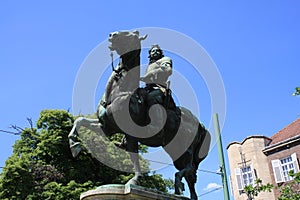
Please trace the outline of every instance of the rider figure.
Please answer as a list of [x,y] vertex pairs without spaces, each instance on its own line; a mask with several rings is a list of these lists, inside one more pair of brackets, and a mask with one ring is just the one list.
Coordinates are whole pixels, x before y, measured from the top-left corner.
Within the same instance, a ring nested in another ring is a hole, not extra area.
[[163,52],[159,46],[160,45],[154,44],[156,45],[152,45],[151,49],[148,51],[149,55],[148,57],[149,59],[149,64],[146,73],[141,79],[144,82],[148,85],[153,84],[158,84],[165,87],[167,86],[167,82],[168,78],[172,73],[172,62],[171,58],[167,57],[164,57],[164,56]]
[[162,50],[158,44],[154,44],[148,52],[149,54],[148,59],[149,57],[149,64],[145,75],[140,80],[146,83],[146,88],[148,91],[148,96],[147,101],[148,105],[152,105],[158,103],[164,106],[168,109],[173,109],[176,107],[174,102],[171,96],[171,92],[169,88],[169,83],[168,79],[172,72],[172,61],[170,57],[165,57]]

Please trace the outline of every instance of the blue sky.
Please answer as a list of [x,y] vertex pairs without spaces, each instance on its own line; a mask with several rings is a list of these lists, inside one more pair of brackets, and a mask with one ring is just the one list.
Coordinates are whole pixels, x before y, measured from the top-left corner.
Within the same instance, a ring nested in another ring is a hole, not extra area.
[[[154,0],[150,2],[136,1],[90,1],[86,2],[60,1],[43,2],[35,1],[1,1],[0,12],[0,26],[1,30],[0,45],[0,67],[1,71],[0,88],[1,93],[0,104],[1,119],[0,124],[0,129],[9,130],[10,125],[15,124],[21,127],[28,126],[26,118],[31,117],[35,122],[38,118],[39,112],[44,109],[71,109],[74,84],[80,67],[84,60],[95,47],[107,39],[108,33],[116,30],[133,29],[141,27],[159,27],[174,30],[189,36],[204,48],[216,65],[222,78],[226,94],[226,117],[222,132],[224,150],[231,141],[241,141],[249,135],[272,135],[299,117],[299,110],[300,98],[291,96],[295,87],[300,85],[299,81],[300,51],[300,6],[298,1],[284,1],[274,0],[260,1],[256,0],[223,2],[219,1],[188,1],[181,3]],[[12,145],[19,137],[8,134],[0,133],[0,166],[4,166],[4,162],[12,152]],[[207,192],[205,188],[214,184],[221,184],[221,178],[217,175],[209,173],[198,172],[197,195]],[[205,125],[209,126],[211,115],[208,102],[210,97],[206,88],[201,86],[199,90],[200,102],[205,101],[200,109],[200,119]],[[200,169],[214,171],[218,170],[217,148],[213,147],[207,159],[200,164]],[[224,197],[221,190],[200,197],[202,199],[215,199]],[[156,173],[162,173],[167,177],[173,176],[173,168],[169,167]],[[174,68],[180,70],[184,62],[174,58]],[[186,78],[192,80],[193,76],[186,73]],[[104,85],[99,84],[99,90],[104,89]],[[173,56],[170,52],[166,55]]]

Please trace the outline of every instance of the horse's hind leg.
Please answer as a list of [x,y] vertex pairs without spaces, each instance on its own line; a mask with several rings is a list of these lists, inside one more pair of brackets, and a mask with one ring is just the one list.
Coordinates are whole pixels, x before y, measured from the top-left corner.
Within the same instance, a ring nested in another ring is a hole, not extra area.
[[191,200],[196,200],[198,199],[195,189],[195,184],[197,179],[196,170],[192,169],[190,170],[188,170],[185,175],[185,178],[188,184],[188,188],[189,186]]
[[197,195],[195,189],[195,185],[197,177],[196,176],[196,170],[190,165],[186,166],[186,167],[175,174],[175,194],[181,195],[184,190],[184,185],[182,182],[182,180],[183,176],[186,180],[187,181],[190,192],[191,199],[193,200],[197,200]]
[[186,171],[186,169],[182,169],[184,170],[180,170],[179,172],[175,173],[175,194],[180,195],[182,194],[185,189],[184,188],[184,184],[182,182],[182,178],[183,178]]

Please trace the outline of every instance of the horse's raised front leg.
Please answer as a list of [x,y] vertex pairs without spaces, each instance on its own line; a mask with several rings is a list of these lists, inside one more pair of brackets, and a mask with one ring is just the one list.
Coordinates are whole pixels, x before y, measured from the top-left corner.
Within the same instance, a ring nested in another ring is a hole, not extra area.
[[101,125],[98,120],[99,119],[93,119],[81,117],[80,117],[75,120],[72,128],[68,136],[69,140],[69,143],[70,147],[73,157],[76,157],[79,153],[81,150],[81,146],[79,138],[78,131],[81,126],[83,126],[89,129],[98,133],[101,131]]
[[135,173],[134,177],[129,180],[126,184],[128,185],[130,184],[135,185],[139,185],[139,180],[142,175],[140,167],[138,151],[138,141],[134,138],[130,136],[126,135],[127,144],[126,149],[129,152],[130,156],[132,162],[134,167]]

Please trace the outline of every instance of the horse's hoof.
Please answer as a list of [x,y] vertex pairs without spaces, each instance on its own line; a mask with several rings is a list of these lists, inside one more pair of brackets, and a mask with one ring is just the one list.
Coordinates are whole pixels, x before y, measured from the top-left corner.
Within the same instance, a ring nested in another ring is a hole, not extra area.
[[191,194],[191,200],[198,200],[198,196],[195,194]]
[[182,182],[178,182],[180,183],[175,184],[175,194],[179,195],[183,194],[183,191],[185,191],[184,184]]
[[139,181],[133,178],[129,180],[126,184],[127,185],[140,185]]
[[116,142],[113,144],[117,147],[126,151],[126,149],[127,149],[125,144],[123,143]]
[[73,157],[76,157],[78,155],[82,148],[81,149],[81,144],[78,142],[75,143],[70,146],[71,152]]
[[179,183],[179,187],[182,193],[184,190],[185,192],[184,183],[181,182]]

